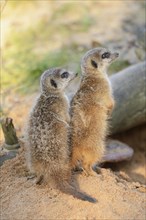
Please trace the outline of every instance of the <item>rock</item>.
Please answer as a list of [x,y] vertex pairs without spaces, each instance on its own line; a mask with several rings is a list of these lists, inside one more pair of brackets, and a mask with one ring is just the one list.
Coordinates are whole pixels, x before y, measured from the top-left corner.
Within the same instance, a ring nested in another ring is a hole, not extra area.
[[128,160],[132,158],[134,152],[133,149],[124,143],[121,142],[117,140],[108,140],[106,147],[106,151],[104,156],[102,162],[119,162],[124,160]]
[[0,158],[0,166],[2,166],[5,161],[11,159],[13,159],[15,156],[16,158],[16,156],[18,152],[18,150],[12,150],[6,151],[6,150],[2,153],[1,151]]

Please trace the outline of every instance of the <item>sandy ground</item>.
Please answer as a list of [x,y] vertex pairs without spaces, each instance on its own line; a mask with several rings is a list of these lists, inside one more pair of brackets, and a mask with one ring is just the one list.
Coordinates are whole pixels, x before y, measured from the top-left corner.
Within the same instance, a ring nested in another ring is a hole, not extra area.
[[140,220],[145,219],[145,186],[137,182],[131,182],[130,178],[123,172],[114,172],[108,169],[102,168],[102,172],[96,177],[86,177],[79,175],[79,185],[82,190],[98,200],[96,204],[93,204],[86,201],[82,201],[75,198],[71,195],[64,194],[56,189],[50,188],[46,185],[36,186],[32,180],[27,180],[26,174],[26,170],[23,155],[23,152],[16,158],[10,161],[5,162],[1,170],[1,220],[32,219],[36,220],[69,219],[126,219],[131,219]]

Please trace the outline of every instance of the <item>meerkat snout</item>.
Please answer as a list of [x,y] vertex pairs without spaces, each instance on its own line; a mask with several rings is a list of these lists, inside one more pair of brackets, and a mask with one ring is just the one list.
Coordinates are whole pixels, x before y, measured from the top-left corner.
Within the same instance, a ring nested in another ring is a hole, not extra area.
[[119,53],[115,52],[114,53],[110,53],[109,59],[109,63],[113,62],[113,61],[119,57]]

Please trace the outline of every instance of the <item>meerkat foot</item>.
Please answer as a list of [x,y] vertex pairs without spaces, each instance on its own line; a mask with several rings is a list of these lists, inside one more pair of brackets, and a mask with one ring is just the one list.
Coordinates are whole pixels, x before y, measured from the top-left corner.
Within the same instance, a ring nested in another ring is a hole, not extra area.
[[27,180],[30,180],[36,178],[36,174],[34,173],[29,173],[28,177],[27,175]]
[[73,168],[73,172],[78,173],[82,173],[83,172],[83,168],[79,166],[77,166]]
[[97,173],[94,171],[93,170],[91,166],[89,164],[87,167],[83,169],[83,175],[88,176],[93,176],[97,177]]
[[93,169],[95,173],[100,174],[102,173],[101,168],[97,166],[93,166],[95,167]]
[[87,170],[83,168],[82,175],[88,177],[89,176],[89,172]]
[[38,176],[35,180],[35,184],[40,185],[42,183],[43,179],[43,175]]
[[97,177],[97,173],[95,171],[91,170],[90,169],[89,174],[90,176],[94,176]]
[[43,179],[43,175],[41,175],[37,176],[36,173],[29,173],[28,177],[27,175],[27,180],[34,180],[32,181],[36,184],[41,184]]

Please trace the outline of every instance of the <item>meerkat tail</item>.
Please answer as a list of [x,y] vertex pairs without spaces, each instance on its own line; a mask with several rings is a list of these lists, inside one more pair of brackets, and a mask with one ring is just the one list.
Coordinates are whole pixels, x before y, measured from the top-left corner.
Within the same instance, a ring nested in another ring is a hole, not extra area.
[[59,182],[57,177],[57,184],[58,182],[57,186],[62,192],[73,196],[74,197],[81,200],[86,201],[93,203],[95,203],[98,201],[94,198],[93,198],[85,193],[80,191],[81,190],[79,190],[74,186],[69,184],[68,182],[61,179],[60,178]]
[[77,189],[67,183],[65,183],[64,186],[65,193],[69,193],[70,194],[76,198],[81,200],[86,201],[93,203],[95,203],[98,201],[94,198],[93,198],[85,193],[77,190]]

